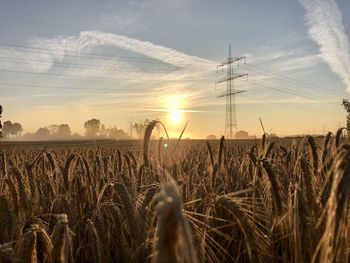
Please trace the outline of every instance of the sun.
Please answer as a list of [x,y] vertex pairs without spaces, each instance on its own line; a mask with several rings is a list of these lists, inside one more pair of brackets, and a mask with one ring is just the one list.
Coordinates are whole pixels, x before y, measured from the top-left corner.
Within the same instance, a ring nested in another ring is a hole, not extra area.
[[182,122],[183,117],[183,113],[184,111],[182,110],[185,106],[186,97],[185,94],[176,94],[164,98],[164,107],[166,112],[168,113],[167,116],[168,123],[174,126],[176,126]]
[[181,112],[179,110],[173,109],[175,110],[171,110],[169,113],[169,119],[172,123],[176,124],[180,122],[181,120]]

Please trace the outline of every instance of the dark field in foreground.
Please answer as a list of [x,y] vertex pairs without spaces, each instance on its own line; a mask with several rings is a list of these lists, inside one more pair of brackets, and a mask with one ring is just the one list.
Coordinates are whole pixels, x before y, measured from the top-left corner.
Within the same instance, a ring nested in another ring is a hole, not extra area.
[[145,141],[117,141],[25,142],[20,143],[4,142],[0,143],[0,208],[0,262],[223,262],[348,262],[348,253],[350,246],[348,213],[350,189],[350,145],[341,145],[340,139],[330,135],[324,138],[281,139],[226,141],[194,141],[190,140],[172,141],[150,141],[146,131]]

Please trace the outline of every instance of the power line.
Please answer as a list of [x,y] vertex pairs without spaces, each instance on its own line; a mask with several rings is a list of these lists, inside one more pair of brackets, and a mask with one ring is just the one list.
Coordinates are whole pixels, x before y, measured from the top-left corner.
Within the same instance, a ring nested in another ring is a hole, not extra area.
[[309,83],[304,81],[298,80],[294,78],[280,74],[267,71],[260,68],[256,66],[250,65],[245,65],[249,68],[254,71],[258,73],[260,73],[266,76],[273,77],[280,80],[286,81],[290,83],[297,84],[311,90],[319,91],[324,93],[327,94],[331,93],[332,94],[337,93],[342,96],[341,92],[340,92],[336,90],[332,90]]
[[[105,54],[88,52],[80,52],[79,50],[79,55],[71,54],[67,53],[67,50],[62,49],[63,53],[52,51],[52,49],[35,47],[20,45],[13,44],[9,45],[9,44],[0,43],[0,47],[12,48],[16,51],[27,53],[45,54],[62,56],[63,55],[66,57],[80,58],[100,60],[111,61],[115,61],[116,58],[120,61],[124,61],[134,63],[158,64],[161,65],[168,65],[175,66],[156,58],[147,58],[131,56],[109,55]],[[196,64],[186,63],[182,63],[182,65],[186,65],[190,66]],[[202,64],[209,64],[211,63],[203,61]]]
[[[289,108],[304,111],[313,112],[317,113],[328,114],[333,115],[338,113],[336,112],[327,112],[310,109],[307,109],[299,107],[297,107],[280,103],[272,102],[268,102],[268,105],[272,105],[275,106]],[[256,102],[263,102],[267,103],[267,101],[260,99],[253,98],[249,96],[244,95],[240,95],[242,96],[252,100]]]
[[[60,62],[54,61],[32,60],[31,59],[24,61],[22,61],[18,59],[0,56],[0,62],[6,62],[20,64],[36,65],[40,65],[45,66],[45,65],[50,66],[51,63],[57,66],[65,68],[73,68],[82,69],[97,70],[101,70],[116,69],[121,72],[124,68],[125,70],[123,71],[133,72],[143,72],[145,71],[159,73],[164,73],[173,71],[177,71],[175,70],[165,70],[167,69],[161,70],[153,70],[155,69],[147,70],[136,70],[135,68],[129,67],[107,66],[95,66],[90,64],[70,63]],[[111,71],[109,72],[113,72],[115,71]]]
[[[159,61],[153,61],[157,59],[153,59],[145,58],[140,57],[130,56],[110,55],[98,53],[87,52],[83,52],[79,51],[79,54],[79,55],[69,54],[67,54],[67,50],[62,49],[63,52],[64,50],[64,55],[70,57],[76,57],[83,58],[86,56],[81,56],[80,54],[85,55],[89,58],[99,59],[104,58],[109,60],[112,58],[124,59],[131,60],[141,60],[146,62],[150,62],[158,64],[167,64],[167,63]],[[62,53],[53,51],[52,49],[39,47],[28,46],[13,44],[8,44],[0,43],[0,46],[10,48],[15,48],[16,50],[17,51],[22,52],[41,53],[58,55],[62,55]],[[47,52],[43,52],[44,49],[44,51],[49,51]],[[36,51],[40,51],[41,52],[36,52]]]
[[[317,100],[315,100],[315,96],[309,96],[303,95],[299,93],[294,92],[277,87],[273,86],[270,86],[262,82],[258,81],[251,80],[250,82],[256,83],[256,84],[265,88],[266,88],[277,91],[283,93],[300,97],[312,100],[317,102]],[[328,102],[323,102],[333,106],[335,105]]]
[[[55,76],[59,77],[88,78],[102,79],[119,80],[136,80],[135,78],[118,77],[94,76],[90,75],[66,74],[59,73],[41,72],[26,71],[16,70],[12,70],[0,69],[0,72],[15,73],[23,74],[42,75]],[[194,79],[190,80],[182,79],[147,79],[137,78],[137,80],[154,81],[169,82],[200,82],[207,83],[212,82],[211,80],[207,80],[199,79],[198,80]]]
[[87,90],[106,91],[120,91],[125,90],[134,92],[135,91],[134,87],[133,89],[129,88],[113,88],[103,87],[99,88],[89,87],[84,87],[64,86],[54,86],[38,85],[24,84],[4,83],[0,83],[0,87],[28,87],[32,88],[49,89],[58,89],[77,90]]
[[263,74],[267,76],[274,76],[282,80],[287,81],[291,81],[298,84],[299,86],[302,85],[307,88],[319,91],[326,93],[330,94],[328,93],[334,94],[334,92],[339,93],[337,94],[342,95],[344,94],[339,91],[325,88],[306,81],[304,81],[294,78],[293,77],[284,75],[280,73],[272,72],[257,66],[252,65],[252,63],[251,63],[243,65],[255,71],[256,72]]

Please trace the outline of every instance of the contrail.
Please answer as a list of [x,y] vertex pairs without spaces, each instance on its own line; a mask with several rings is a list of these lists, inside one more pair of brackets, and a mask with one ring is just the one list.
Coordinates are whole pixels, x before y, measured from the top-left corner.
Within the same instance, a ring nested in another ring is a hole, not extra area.
[[344,28],[342,21],[342,15],[335,0],[300,0],[306,12],[305,17],[307,26],[309,27],[309,34],[314,41],[319,45],[320,57],[326,62],[327,62],[333,72],[338,75],[347,86],[347,90],[350,94],[350,57],[349,40]]
[[96,47],[105,45],[114,46],[140,54],[181,68],[196,67],[211,68],[218,63],[216,62],[196,56],[190,55],[180,51],[153,43],[149,41],[145,41],[133,38],[130,38],[126,36],[112,33],[107,33],[94,30],[96,31],[83,31],[77,36],[61,36],[49,39],[33,39],[30,43],[36,47],[48,48],[52,50],[63,52],[64,51],[74,51],[79,54],[80,51],[88,51],[92,50]]

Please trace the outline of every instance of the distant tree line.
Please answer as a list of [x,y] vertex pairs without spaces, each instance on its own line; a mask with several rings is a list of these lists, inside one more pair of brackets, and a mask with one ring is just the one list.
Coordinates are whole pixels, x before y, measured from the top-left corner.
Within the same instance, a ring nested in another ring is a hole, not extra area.
[[[134,131],[138,139],[142,139],[144,135],[145,130],[151,121],[150,119],[146,119],[143,121],[135,122],[131,124],[130,135],[122,129],[118,129],[117,127],[105,128],[105,125],[101,123],[100,119],[90,119],[84,123],[85,133],[86,137],[91,138],[99,138],[97,137],[103,138],[126,139],[131,139]],[[161,130],[159,125],[157,125],[153,134],[152,133],[152,138],[160,137],[160,130]]]
[[131,137],[130,135],[126,133],[123,129],[118,129],[117,127],[107,128],[106,128],[104,124],[102,124],[100,120],[95,118],[89,120],[84,123],[85,133],[86,137],[91,138],[100,138],[121,139],[130,139]]
[[[131,139],[131,136],[122,129],[115,127],[106,128],[104,124],[102,124],[100,120],[95,118],[89,120],[84,123],[85,132],[85,136],[76,133],[72,134],[71,127],[67,124],[52,124],[46,127],[39,128],[36,132],[32,133],[26,133],[22,135],[23,129],[22,125],[18,122],[6,121],[2,125],[0,120],[0,130],[2,126],[2,133],[5,139],[13,139],[34,140],[51,140],[74,139],[81,139],[85,138],[94,139],[117,139],[121,140],[126,139]],[[1,106],[0,111],[0,117],[1,119],[2,108]]]
[[46,140],[50,139],[54,140],[59,139],[69,139],[72,135],[72,133],[69,125],[67,124],[52,124],[47,127],[42,127],[38,129],[35,133],[27,133],[23,135],[23,139],[32,140],[30,139],[37,140]]
[[[13,122],[9,120],[5,121],[2,126],[1,120],[2,108],[0,104],[0,133],[2,127],[2,132],[0,134],[5,139],[41,140],[51,140],[74,139],[81,139],[85,138],[94,139],[113,139],[124,140],[133,138],[133,131],[135,137],[142,139],[146,128],[150,122],[150,119],[148,119],[130,124],[130,131],[129,135],[126,131],[115,126],[106,128],[106,126],[98,119],[94,118],[87,120],[84,124],[85,134],[81,135],[74,132],[73,134],[69,124],[52,124],[45,127],[40,127],[36,132],[22,134],[24,129],[19,122]],[[153,139],[160,137],[160,127],[157,125],[152,135]]]

